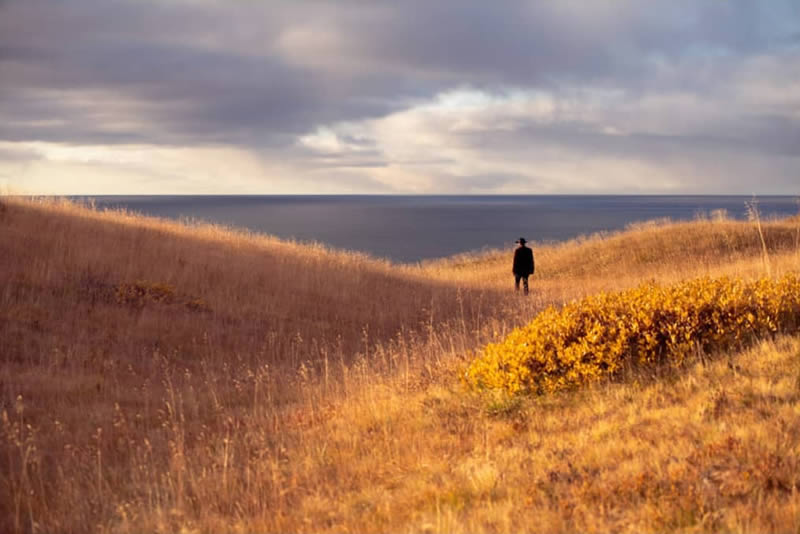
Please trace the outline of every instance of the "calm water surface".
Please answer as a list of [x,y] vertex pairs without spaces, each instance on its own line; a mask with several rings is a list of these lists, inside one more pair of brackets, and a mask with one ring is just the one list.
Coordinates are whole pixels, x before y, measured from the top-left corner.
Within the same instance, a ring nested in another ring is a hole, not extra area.
[[[618,230],[633,222],[667,217],[686,220],[721,209],[727,210],[730,217],[746,218],[745,204],[751,197],[729,196],[100,196],[92,197],[100,208],[123,208],[144,214],[170,218],[191,218],[247,228],[251,230],[304,241],[317,241],[339,248],[356,250],[402,262],[412,262],[486,248],[511,247],[520,235],[531,241],[559,241],[600,231]],[[786,216],[798,213],[797,197],[758,197],[758,203],[762,217]]]

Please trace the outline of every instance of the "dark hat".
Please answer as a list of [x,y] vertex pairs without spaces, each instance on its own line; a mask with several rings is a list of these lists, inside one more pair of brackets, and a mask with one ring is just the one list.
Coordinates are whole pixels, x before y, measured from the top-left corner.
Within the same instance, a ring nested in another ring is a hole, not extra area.
[[525,238],[524,237],[520,237],[515,243],[524,244],[527,242]]

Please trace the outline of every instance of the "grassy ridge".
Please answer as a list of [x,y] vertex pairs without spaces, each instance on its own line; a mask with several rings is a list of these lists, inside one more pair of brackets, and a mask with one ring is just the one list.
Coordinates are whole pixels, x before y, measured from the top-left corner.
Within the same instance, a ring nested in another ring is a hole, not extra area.
[[[524,300],[509,292],[508,252],[407,266],[207,225],[188,226],[121,213],[98,213],[71,204],[0,199],[0,400],[3,414],[0,456],[0,530],[5,531],[377,531],[661,530],[670,529],[787,531],[799,526],[796,469],[800,447],[797,340],[781,339],[715,363],[570,394],[523,401],[491,400],[466,394],[457,378],[474,351],[531,319],[539,309],[605,289],[623,289],[650,279],[666,283],[700,275],[760,276],[765,272],[764,248],[753,224],[725,220],[641,226],[619,234],[538,247],[534,297]],[[763,224],[769,270],[773,277],[800,270],[797,220]]]
[[[748,272],[752,274],[763,268],[762,263],[752,261],[760,255],[762,246],[755,227],[750,223],[722,218],[686,222],[656,221],[633,224],[625,231],[608,234],[603,233],[554,244],[534,246],[537,265],[536,282],[550,286],[585,284],[591,287],[600,286],[605,289],[628,287],[638,281],[655,278],[667,282],[709,274]],[[507,287],[508,269],[508,251],[489,251],[482,254],[452,257],[429,262],[426,270],[431,274],[457,272],[460,279],[474,281],[486,286]],[[796,217],[778,222],[765,223],[765,239],[769,254],[786,255],[800,249],[800,219]]]
[[[333,251],[209,225],[189,227],[163,220],[147,219],[119,212],[97,213],[66,203],[44,205],[8,203],[3,219],[4,231],[0,244],[6,264],[0,273],[4,286],[14,293],[6,295],[3,312],[12,345],[6,348],[11,359],[46,358],[53,345],[66,344],[75,352],[86,352],[98,343],[98,331],[124,330],[126,335],[103,338],[103,349],[128,359],[156,346],[163,352],[185,351],[205,337],[217,351],[253,354],[266,351],[258,360],[273,365],[321,359],[323,344],[346,360],[378,341],[386,341],[402,329],[462,313],[466,319],[477,312],[469,306],[479,301],[491,313],[499,302],[497,291],[472,289],[428,279],[412,269],[395,266],[359,254]],[[118,291],[139,282],[153,287],[161,285],[175,295],[174,301],[197,302],[195,309],[177,306],[170,302],[150,302],[148,306],[130,306],[118,301]],[[45,336],[24,336],[29,327],[41,328]],[[463,297],[456,307],[459,290]]]

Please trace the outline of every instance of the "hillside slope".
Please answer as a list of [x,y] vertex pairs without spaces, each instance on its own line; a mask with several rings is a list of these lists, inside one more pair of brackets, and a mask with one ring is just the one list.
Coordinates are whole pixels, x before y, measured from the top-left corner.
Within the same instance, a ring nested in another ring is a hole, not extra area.
[[3,288],[0,333],[9,343],[5,348],[7,359],[21,360],[48,358],[54,347],[67,352],[68,358],[98,350],[124,360],[157,347],[162,353],[195,351],[193,346],[202,342],[225,354],[261,354],[262,363],[298,365],[302,360],[319,360],[323,348],[349,360],[354,353],[421,324],[462,313],[465,319],[476,315],[478,303],[490,313],[501,301],[496,290],[459,289],[454,284],[427,279],[415,271],[352,253],[334,251],[207,225],[193,227],[116,212],[99,213],[67,203],[5,202],[0,221],[4,227],[0,239],[0,282]]
[[[796,253],[800,248],[800,216],[792,219],[761,222],[762,242],[758,227],[754,223],[727,219],[701,219],[687,222],[657,221],[634,224],[622,232],[597,234],[560,243],[532,245],[536,255],[536,282],[545,290],[565,286],[585,285],[593,291],[597,289],[621,289],[646,279],[668,282],[709,274],[714,275],[724,272],[752,275],[766,271],[765,266],[776,274],[797,267]],[[442,276],[479,283],[485,287],[502,287],[508,285],[508,251],[490,251],[481,254],[459,256],[428,262],[423,270],[433,277]],[[761,259],[766,250],[768,266]]]
[[188,226],[121,213],[100,213],[67,203],[0,199],[0,459],[0,532],[349,531],[653,531],[674,530],[790,532],[800,527],[800,426],[800,343],[792,337],[765,341],[752,350],[579,391],[529,399],[478,396],[464,389],[458,378],[475,350],[528,320],[542,307],[597,291],[633,286],[648,278],[668,282],[702,274],[750,277],[800,271],[797,221],[764,223],[764,244],[753,224],[725,220],[643,226],[615,235],[536,247],[538,266],[532,298],[522,299],[509,290],[507,253],[447,259],[417,267],[393,265],[366,257],[205,225]]

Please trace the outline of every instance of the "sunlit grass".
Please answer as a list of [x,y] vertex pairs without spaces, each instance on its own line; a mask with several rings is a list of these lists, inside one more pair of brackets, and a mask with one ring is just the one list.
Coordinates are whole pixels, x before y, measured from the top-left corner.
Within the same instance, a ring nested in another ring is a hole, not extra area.
[[800,343],[793,337],[764,340],[748,351],[597,384],[572,392],[518,399],[469,392],[458,378],[486,343],[499,341],[542,309],[604,290],[623,290],[651,280],[666,284],[701,276],[764,277],[763,247],[767,249],[772,277],[800,270],[797,221],[760,222],[764,242],[753,224],[716,218],[692,222],[643,225],[622,233],[534,247],[538,266],[530,299],[513,294],[509,250],[409,266],[201,223],[183,224],[120,212],[96,212],[70,203],[2,198],[0,202],[0,425],[0,532],[114,532],[533,531],[543,532],[684,530],[786,532],[800,527],[798,488]]

